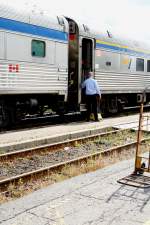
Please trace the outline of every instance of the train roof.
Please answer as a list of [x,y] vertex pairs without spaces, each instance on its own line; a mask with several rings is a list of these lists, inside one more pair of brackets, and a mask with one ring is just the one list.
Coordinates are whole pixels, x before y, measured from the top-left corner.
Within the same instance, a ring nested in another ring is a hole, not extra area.
[[58,20],[57,16],[52,17],[45,15],[44,15],[41,13],[37,13],[32,11],[26,12],[23,10],[16,9],[10,6],[4,5],[6,4],[1,4],[0,7],[0,17],[25,23],[35,25],[44,27],[54,29],[61,30],[62,28],[59,23]]
[[[7,5],[1,4],[0,7],[0,17],[12,20],[18,21],[29,24],[40,26],[47,28],[59,30],[63,30],[64,32],[64,26],[62,26],[63,24],[60,25],[58,18],[61,18],[56,16],[51,17],[48,15],[37,13],[30,11],[31,12],[26,12],[23,10],[19,10],[14,8]],[[86,25],[85,24],[81,24],[78,20],[73,20],[78,24],[79,30],[79,34],[83,36],[88,37],[95,38],[103,43],[108,43],[112,45],[117,46],[129,48],[150,53],[150,46],[146,43],[140,41],[132,40],[114,35],[113,35],[108,32],[98,32],[91,29]],[[68,29],[65,22],[65,32],[66,30],[67,33]]]

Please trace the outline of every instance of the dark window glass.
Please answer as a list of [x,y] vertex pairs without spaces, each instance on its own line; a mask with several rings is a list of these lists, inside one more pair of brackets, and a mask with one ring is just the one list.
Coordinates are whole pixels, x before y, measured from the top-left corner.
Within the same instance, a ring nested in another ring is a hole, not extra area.
[[150,60],[147,60],[147,72],[150,72]]
[[106,62],[106,66],[111,66],[111,62]]
[[138,58],[136,60],[136,71],[144,71],[144,59]]
[[32,56],[35,57],[45,57],[45,42],[43,41],[36,40],[32,40]]

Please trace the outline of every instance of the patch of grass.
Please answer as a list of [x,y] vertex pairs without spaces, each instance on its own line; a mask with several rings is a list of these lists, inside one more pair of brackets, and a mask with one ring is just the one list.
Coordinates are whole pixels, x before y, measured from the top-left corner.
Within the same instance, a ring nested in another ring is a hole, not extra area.
[[82,144],[77,141],[74,142],[74,147],[80,147],[81,145]]
[[5,151],[1,149],[0,151],[0,155],[1,154],[7,153]]

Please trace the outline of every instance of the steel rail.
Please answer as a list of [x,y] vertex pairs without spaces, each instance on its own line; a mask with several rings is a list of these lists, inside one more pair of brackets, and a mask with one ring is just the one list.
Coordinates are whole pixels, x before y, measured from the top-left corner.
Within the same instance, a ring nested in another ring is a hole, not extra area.
[[31,148],[25,149],[19,151],[19,150],[6,153],[2,154],[0,154],[0,161],[2,161],[15,158],[15,157],[19,157],[26,156],[29,154],[39,153],[41,151],[54,151],[58,149],[59,148],[61,148],[67,144],[73,145],[76,142],[81,142],[81,141],[85,143],[86,141],[90,139],[92,140],[98,137],[108,136],[106,135],[108,135],[117,133],[122,132],[130,129],[122,129],[120,130],[116,129],[116,130],[100,133],[89,135],[81,137],[70,139],[66,140],[62,142],[62,141],[49,144],[47,144]]

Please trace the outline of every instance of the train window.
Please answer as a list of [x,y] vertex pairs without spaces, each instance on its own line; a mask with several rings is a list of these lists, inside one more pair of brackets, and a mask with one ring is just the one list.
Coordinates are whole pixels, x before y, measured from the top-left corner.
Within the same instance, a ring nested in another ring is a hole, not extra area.
[[147,60],[147,72],[150,72],[150,60]]
[[111,66],[111,62],[106,62],[106,66]]
[[76,33],[76,29],[75,22],[71,21],[69,21],[69,33],[71,34],[75,34]]
[[136,60],[136,71],[144,71],[144,59],[138,58]]
[[64,20],[62,17],[58,17],[57,15],[58,23],[62,26],[64,26],[65,25]]
[[43,41],[36,40],[32,40],[32,56],[35,57],[45,57],[45,42]]

